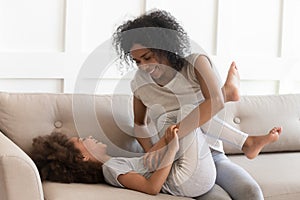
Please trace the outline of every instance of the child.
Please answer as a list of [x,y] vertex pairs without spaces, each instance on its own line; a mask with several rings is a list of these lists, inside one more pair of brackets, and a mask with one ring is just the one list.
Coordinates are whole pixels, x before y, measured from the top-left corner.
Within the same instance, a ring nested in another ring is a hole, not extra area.
[[[84,139],[77,137],[70,138],[63,134],[58,132],[51,133],[51,135],[39,136],[33,139],[33,147],[30,155],[35,163],[40,173],[41,179],[44,180],[67,183],[75,182],[80,183],[98,183],[105,182],[118,187],[122,187],[154,195],[162,191],[169,194],[169,185],[168,176],[176,154],[179,148],[179,143],[177,133],[178,129],[174,125],[172,131],[167,132],[160,141],[166,145],[161,149],[164,155],[160,163],[158,168],[150,170],[145,167],[143,157],[128,158],[120,157],[112,157],[106,154],[106,145],[96,140],[91,137]],[[214,183],[214,177],[209,178],[197,181],[210,186],[204,189],[206,193]],[[178,187],[173,194],[181,190]],[[178,162],[173,165],[181,165]]]
[[[159,167],[151,171],[144,167],[144,157],[129,158],[119,157],[110,157],[106,152],[106,145],[90,137],[85,139],[74,137],[70,138],[63,134],[58,132],[53,132],[51,135],[39,136],[33,139],[33,147],[31,152],[31,156],[38,168],[42,180],[46,180],[58,182],[69,183],[73,182],[80,183],[100,183],[105,181],[112,185],[119,187],[123,187],[153,195],[158,194],[161,190],[166,193],[169,189],[169,183],[168,176],[170,172],[172,163],[179,148],[179,144],[176,126],[172,126],[172,131],[167,131],[162,140],[166,147],[162,149],[164,155],[160,163]],[[209,184],[214,184],[214,178],[199,181],[193,183],[197,185],[200,183]],[[180,163],[175,161],[173,165],[180,165]],[[270,132],[275,132],[277,128],[273,128]],[[176,190],[180,192],[181,188],[177,188]]]

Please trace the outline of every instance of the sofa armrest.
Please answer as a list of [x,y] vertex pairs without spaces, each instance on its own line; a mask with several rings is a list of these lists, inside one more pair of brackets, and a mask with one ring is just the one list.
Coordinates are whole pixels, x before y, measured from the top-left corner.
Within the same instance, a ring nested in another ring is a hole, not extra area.
[[22,199],[27,200],[44,200],[43,191],[40,177],[37,169],[34,163],[29,156],[14,143],[2,133],[0,131],[0,195],[0,199],[13,200],[18,200]]

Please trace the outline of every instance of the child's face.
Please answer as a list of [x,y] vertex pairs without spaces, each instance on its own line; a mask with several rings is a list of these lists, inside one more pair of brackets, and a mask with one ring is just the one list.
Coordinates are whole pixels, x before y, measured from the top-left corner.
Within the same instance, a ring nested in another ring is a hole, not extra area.
[[85,161],[89,161],[98,162],[104,163],[104,157],[107,156],[106,151],[107,145],[97,141],[97,140],[91,137],[85,138],[72,137],[70,140],[74,143],[75,148],[79,149],[83,156]]

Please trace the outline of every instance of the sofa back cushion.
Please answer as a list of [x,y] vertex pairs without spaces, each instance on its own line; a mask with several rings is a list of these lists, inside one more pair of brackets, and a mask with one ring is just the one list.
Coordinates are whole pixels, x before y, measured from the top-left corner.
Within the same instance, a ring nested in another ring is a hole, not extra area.
[[[272,127],[277,126],[283,126],[283,131],[279,140],[276,142],[266,146],[263,148],[262,152],[270,152],[293,151],[300,151],[300,94],[288,94],[284,95],[272,95],[250,96],[243,96],[239,102],[235,103],[228,103],[223,111],[218,116],[223,119],[233,126],[251,135],[260,135],[267,134]],[[229,145],[224,142],[224,146],[225,152],[230,154],[241,153],[241,151]]]
[[[59,131],[71,136],[75,136],[86,137],[90,135],[108,144],[108,153],[114,156],[134,156],[139,155],[143,151],[132,135],[133,129],[132,96],[124,95],[86,95],[31,93],[2,93],[0,95],[0,130],[26,152],[30,151],[33,138],[39,135],[49,134],[53,131]],[[219,113],[219,117],[235,127],[251,135],[260,135],[267,134],[270,129],[275,126],[283,126],[283,132],[278,141],[265,147],[262,152],[300,151],[300,94],[292,94],[288,95],[248,96],[243,96],[239,102],[233,103],[228,103],[223,111]],[[224,142],[224,148],[226,153],[231,154],[242,153],[241,151],[230,145]]]
[[132,136],[133,118],[131,108],[132,97],[125,95],[101,95],[97,96],[91,95],[54,94],[32,93],[6,93],[2,92],[0,95],[0,130],[27,153],[29,153],[31,148],[33,138],[37,136],[49,134],[54,131],[59,131],[71,136],[86,137],[90,135],[108,145],[108,153],[112,155],[135,156],[137,152],[143,152],[137,141]]

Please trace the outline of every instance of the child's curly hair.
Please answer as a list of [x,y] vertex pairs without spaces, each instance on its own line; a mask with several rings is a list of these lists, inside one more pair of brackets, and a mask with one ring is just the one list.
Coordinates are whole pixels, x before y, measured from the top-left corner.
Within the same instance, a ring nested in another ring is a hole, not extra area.
[[84,161],[81,152],[75,148],[73,142],[71,142],[67,136],[58,132],[54,132],[49,135],[39,136],[33,139],[33,147],[30,155],[37,167],[39,171],[42,180],[47,180],[56,182],[69,183],[97,183],[104,182],[104,179],[102,169],[102,164],[89,161]]
[[173,16],[169,13],[165,11],[161,10],[155,10],[137,18],[133,20],[129,20],[124,23],[117,28],[113,35],[113,43],[116,50],[119,55],[120,59],[125,61],[128,64],[133,61],[130,55],[130,50],[134,44],[139,44],[149,49],[153,52],[160,56],[165,56],[168,60],[172,68],[176,69],[177,71],[181,70],[183,66],[187,64],[187,61],[183,58],[190,53],[190,43],[187,34],[182,27]]

